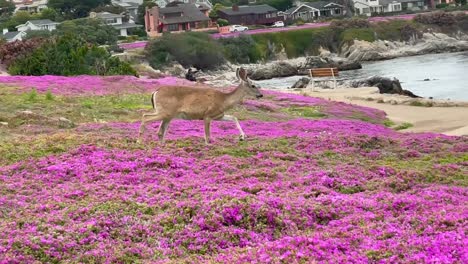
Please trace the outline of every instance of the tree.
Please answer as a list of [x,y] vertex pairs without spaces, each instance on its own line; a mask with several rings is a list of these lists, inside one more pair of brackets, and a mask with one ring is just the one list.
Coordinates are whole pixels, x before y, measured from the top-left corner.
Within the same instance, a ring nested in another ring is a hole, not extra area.
[[57,26],[56,35],[74,34],[79,36],[87,42],[99,45],[111,45],[116,44],[118,37],[118,33],[116,29],[109,25],[107,25],[98,19],[81,18],[64,22]]
[[213,7],[211,11],[209,13],[209,17],[212,19],[216,19],[220,16],[218,16],[218,11],[225,8],[226,7],[219,3],[216,3]]
[[146,12],[146,8],[151,8],[158,5],[153,1],[155,0],[144,0],[142,4],[138,7],[138,10],[136,20],[135,22],[138,24],[145,25],[145,21],[144,17]]
[[48,8],[44,8],[46,9],[41,10],[40,15],[42,19],[49,19],[53,21],[55,21],[59,20],[58,17],[57,11],[54,9]]
[[117,57],[111,57],[111,54],[104,49],[88,43],[83,39],[78,36],[71,34],[68,34],[48,40],[47,44],[39,47],[30,54],[17,59],[9,66],[8,70],[11,74],[20,75],[43,75],[48,74],[69,76],[72,75],[81,75],[85,74],[96,75],[136,75],[135,71],[127,62],[121,62]]
[[49,0],[47,5],[50,8],[56,9],[63,16],[68,19],[87,17],[92,9],[103,5],[110,4],[111,0]]
[[15,10],[15,5],[12,1],[8,0],[0,0],[0,16],[5,17],[7,17],[12,15],[14,10]]
[[293,4],[292,0],[261,0],[260,3],[263,4],[267,4],[281,11],[284,11],[292,7],[293,5]]
[[467,4],[467,0],[455,0],[456,4],[457,2],[457,5],[461,6],[459,5],[466,5]]

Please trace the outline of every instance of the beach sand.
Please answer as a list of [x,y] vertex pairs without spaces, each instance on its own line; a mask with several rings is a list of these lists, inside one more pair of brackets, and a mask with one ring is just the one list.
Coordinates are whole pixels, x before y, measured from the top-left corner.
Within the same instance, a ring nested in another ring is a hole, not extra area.
[[[317,89],[313,91],[310,89],[304,89],[299,91],[285,90],[286,92],[290,92],[304,94],[315,97],[319,97],[331,100],[349,103],[379,109],[385,111],[389,119],[398,125],[407,122],[414,126],[401,131],[408,132],[432,132],[459,136],[468,135],[468,102],[458,102],[446,100],[415,99],[404,96],[396,95],[382,94],[378,93],[378,88],[372,87],[367,88],[348,88],[326,89]],[[414,106],[415,104],[424,106]]]

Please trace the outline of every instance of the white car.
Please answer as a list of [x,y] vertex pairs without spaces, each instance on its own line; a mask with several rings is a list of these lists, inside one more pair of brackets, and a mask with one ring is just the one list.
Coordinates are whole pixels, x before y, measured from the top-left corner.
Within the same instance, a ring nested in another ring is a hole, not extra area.
[[247,31],[248,29],[249,28],[244,26],[238,25],[232,25],[230,28],[230,32],[238,32]]
[[276,21],[273,25],[273,27],[284,27],[285,26],[283,21]]

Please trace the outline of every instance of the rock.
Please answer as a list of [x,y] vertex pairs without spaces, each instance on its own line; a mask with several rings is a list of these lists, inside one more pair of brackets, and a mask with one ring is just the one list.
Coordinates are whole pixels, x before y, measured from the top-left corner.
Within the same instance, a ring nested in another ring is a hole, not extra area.
[[431,81],[429,80],[431,79],[427,78],[422,81]]
[[432,53],[453,52],[468,50],[468,43],[466,34],[459,34],[453,37],[440,33],[424,33],[421,38],[413,40],[409,42],[387,41],[378,40],[373,42],[354,40],[352,44],[344,44],[341,50],[340,55],[347,58],[352,61],[373,61],[378,60],[391,59],[399,57],[419,55]]
[[396,94],[405,95],[414,98],[420,98],[420,96],[415,95],[410,91],[402,89],[401,85],[398,79],[394,78],[392,79],[384,77],[377,76],[373,76],[366,79],[359,80],[355,81],[351,81],[350,85],[353,87],[362,87],[369,86],[378,87],[381,94]]
[[295,83],[290,87],[292,88],[306,88],[309,83],[310,79],[306,77],[303,77],[300,79]]
[[63,117],[57,118],[59,119],[49,117],[34,113],[31,111],[21,111],[13,118],[16,119],[27,121],[27,124],[35,124],[45,126],[55,126],[61,128],[71,128],[75,127],[75,124],[71,121]]
[[281,62],[276,62],[265,65],[260,66],[251,68],[248,69],[249,78],[253,80],[260,80],[269,79],[277,77],[286,77],[296,75],[298,74],[297,68],[289,63],[280,61]]
[[344,71],[348,70],[361,69],[362,67],[361,63],[344,59],[332,59],[329,57],[324,58],[317,56],[310,56],[306,58],[305,62],[298,65],[298,70],[299,74],[305,75],[309,75],[309,69],[316,68],[338,68],[339,71]]
[[186,70],[181,64],[177,63],[173,63],[173,64],[164,68],[163,71],[165,75],[169,75],[182,78],[185,78]]
[[3,126],[8,126],[8,123],[6,122],[0,122],[0,125]]
[[71,121],[63,117],[60,117],[58,120],[58,126],[61,128],[71,128],[75,127],[75,124]]

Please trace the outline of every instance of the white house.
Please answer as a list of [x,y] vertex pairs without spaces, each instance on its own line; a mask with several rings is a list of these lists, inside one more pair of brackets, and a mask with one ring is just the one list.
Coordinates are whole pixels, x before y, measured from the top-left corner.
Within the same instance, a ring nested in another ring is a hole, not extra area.
[[354,4],[355,12],[358,15],[365,15],[369,16],[373,13],[379,13],[398,12],[403,10],[402,7],[401,1],[393,0],[353,0]]
[[48,0],[21,0],[23,1],[18,1],[14,2],[16,7],[15,12],[20,11],[25,11],[33,13],[37,13],[46,8],[47,8],[47,6]]
[[113,0],[112,3],[114,5],[122,7],[127,11],[131,19],[131,20],[135,21],[138,11],[139,5],[141,5],[135,2],[132,2],[128,0]]
[[3,34],[0,35],[0,38],[4,38],[7,42],[13,42],[17,40],[21,41],[22,39],[26,34],[25,32],[16,31],[12,32],[9,32],[8,29],[3,29]]
[[278,15],[284,17],[284,20],[288,20],[293,21],[297,19],[301,19],[305,21],[310,21],[318,19],[318,18],[342,16],[344,13],[344,6],[331,2],[320,1],[316,2],[308,2],[302,3],[283,12],[278,12]]
[[112,26],[120,32],[120,36],[128,36],[128,29],[130,29],[142,27],[142,25],[139,25],[132,22],[123,22],[123,15],[119,14],[114,14],[107,12],[102,12],[98,13],[92,12],[90,14],[90,18],[94,18],[102,20],[104,23]]
[[29,30],[47,30],[52,31],[56,29],[56,27],[59,23],[52,21],[48,19],[44,19],[40,20],[32,20],[28,21],[24,24],[22,24],[15,27],[20,31],[25,32]]

